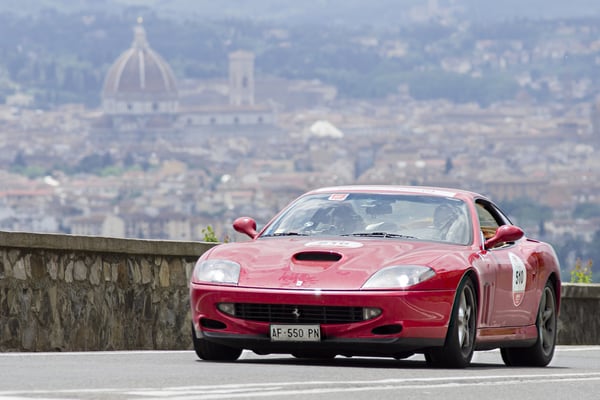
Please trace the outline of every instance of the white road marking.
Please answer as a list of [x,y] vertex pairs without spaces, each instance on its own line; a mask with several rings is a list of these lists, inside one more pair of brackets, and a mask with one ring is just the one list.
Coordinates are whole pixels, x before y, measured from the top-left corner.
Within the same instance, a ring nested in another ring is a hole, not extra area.
[[122,350],[124,351],[97,351],[87,352],[83,351],[75,352],[12,352],[0,353],[0,358],[5,357],[29,357],[52,356],[81,356],[90,357],[94,356],[119,355],[133,355],[140,354],[144,355],[161,354],[172,354],[187,353],[194,354],[193,350],[144,350],[128,351]]
[[586,351],[584,352],[593,351],[600,351],[600,346],[558,346],[555,348],[555,352],[571,352]]
[[[125,356],[138,354],[147,355],[158,354],[162,355],[167,354],[178,354],[185,353],[194,354],[193,350],[138,350],[134,351],[109,351],[79,352],[10,352],[0,353],[0,358],[5,357],[31,357],[54,356],[79,356],[83,357],[104,356],[108,355],[113,356]],[[555,352],[567,352],[590,351],[600,351],[600,346],[595,346],[575,345],[569,346],[564,345],[555,347]],[[244,349],[240,358],[241,359],[248,358],[252,358],[253,352]],[[475,355],[482,353],[488,353],[499,352],[499,350],[482,351],[475,352]],[[285,355],[280,355],[277,357],[285,357]]]
[[277,382],[211,385],[140,389],[140,388],[69,390],[0,391],[0,400],[7,400],[40,399],[39,395],[51,396],[53,400],[60,398],[66,399],[75,394],[88,394],[92,395],[109,394],[113,397],[139,398],[200,399],[221,399],[307,395],[335,393],[346,393],[370,391],[380,391],[418,389],[424,388],[428,390],[487,385],[515,385],[524,384],[569,382],[600,381],[600,372],[595,373],[547,374],[534,374],[517,376],[505,375],[471,376],[455,376],[424,378],[391,379],[356,381],[319,381],[297,382]]

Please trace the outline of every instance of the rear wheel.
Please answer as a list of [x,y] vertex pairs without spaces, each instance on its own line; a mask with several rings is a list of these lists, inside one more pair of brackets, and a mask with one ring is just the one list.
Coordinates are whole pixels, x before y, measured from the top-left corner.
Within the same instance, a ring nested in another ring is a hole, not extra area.
[[238,359],[242,352],[242,349],[233,348],[219,344],[209,342],[202,338],[197,337],[194,327],[192,325],[192,336],[194,349],[198,357],[203,360],[210,361],[234,361]]
[[557,310],[555,290],[552,282],[548,281],[543,290],[537,316],[536,325],[538,332],[538,338],[536,342],[532,347],[526,348],[501,348],[502,359],[507,366],[524,366],[543,367],[549,364],[553,357],[556,342],[557,328]]
[[431,349],[425,355],[427,363],[432,366],[454,368],[464,368],[469,365],[473,355],[475,343],[477,316],[477,300],[473,283],[470,278],[466,278],[459,287],[455,301],[444,347]]

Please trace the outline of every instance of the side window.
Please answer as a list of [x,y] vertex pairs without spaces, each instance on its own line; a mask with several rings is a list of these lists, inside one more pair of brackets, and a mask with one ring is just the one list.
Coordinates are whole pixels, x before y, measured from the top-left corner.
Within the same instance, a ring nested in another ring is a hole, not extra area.
[[494,213],[495,209],[488,203],[481,202],[477,202],[476,207],[481,230],[485,239],[488,239],[494,236],[498,227],[502,225],[506,222],[499,218],[498,213]]

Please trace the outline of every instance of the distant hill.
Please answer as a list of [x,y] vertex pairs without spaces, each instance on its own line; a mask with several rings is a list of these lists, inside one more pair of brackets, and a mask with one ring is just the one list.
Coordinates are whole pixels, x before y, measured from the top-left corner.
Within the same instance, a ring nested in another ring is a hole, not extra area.
[[[184,79],[212,79],[225,77],[227,54],[236,49],[250,50],[256,54],[256,71],[260,74],[294,80],[318,80],[337,88],[339,98],[381,99],[408,88],[410,95],[419,100],[442,98],[457,102],[476,102],[484,106],[525,94],[540,102],[552,101],[562,97],[561,91],[552,91],[549,82],[559,78],[569,88],[574,76],[589,87],[576,98],[586,100],[600,92],[600,79],[597,72],[597,51],[568,54],[570,43],[591,43],[598,40],[597,28],[600,20],[600,0],[570,0],[567,8],[562,0],[324,0],[224,0],[218,4],[212,0],[29,0],[0,1],[0,104],[18,90],[28,91],[38,109],[74,102],[96,107],[106,70],[131,43],[133,23],[142,16],[151,46],[167,59],[177,75]],[[482,40],[499,42],[496,47],[484,51],[497,53],[498,57],[484,59],[476,44]],[[539,47],[547,53],[530,62],[517,61]],[[528,86],[526,94],[516,79],[525,73],[537,82]],[[560,26],[583,27],[572,31],[568,41],[561,40]],[[558,59],[543,49],[562,48],[566,56]],[[559,17],[588,19],[565,21],[553,19]],[[518,42],[522,49],[512,49],[512,41]],[[515,62],[506,64],[506,51]],[[462,23],[469,17],[473,24]]]
[[518,18],[543,19],[576,18],[598,16],[600,15],[600,2],[597,0],[571,0],[567,1],[563,0],[456,0],[455,3],[461,3],[465,5],[465,14],[468,19],[477,20],[501,20]]
[[204,18],[221,20],[229,18],[278,21],[290,24],[339,24],[387,26],[406,23],[409,11],[415,7],[425,7],[429,2],[436,3],[441,7],[452,7],[460,16],[475,21],[494,21],[519,18],[538,19],[549,19],[600,16],[600,1],[596,0],[444,0],[366,0],[305,0],[301,1],[283,0],[226,0],[218,2],[211,0],[86,0],[79,1],[66,0],[20,0],[16,2],[0,1],[0,12],[11,12],[19,14],[36,14],[48,9],[67,13],[100,11],[119,14],[137,8],[144,10],[151,10],[163,17],[172,17],[177,19]]

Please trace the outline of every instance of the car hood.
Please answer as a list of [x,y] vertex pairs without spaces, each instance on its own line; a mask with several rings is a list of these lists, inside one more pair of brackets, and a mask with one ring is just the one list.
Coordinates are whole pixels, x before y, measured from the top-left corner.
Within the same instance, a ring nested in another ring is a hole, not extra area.
[[390,238],[386,239],[348,239],[336,238],[332,239],[298,238],[265,238],[249,242],[225,244],[213,248],[206,258],[213,259],[226,259],[238,262],[242,266],[238,286],[243,287],[347,290],[358,289],[376,272],[385,267],[402,264],[427,265],[439,272],[452,266],[463,268],[466,264],[463,255],[465,246]]

